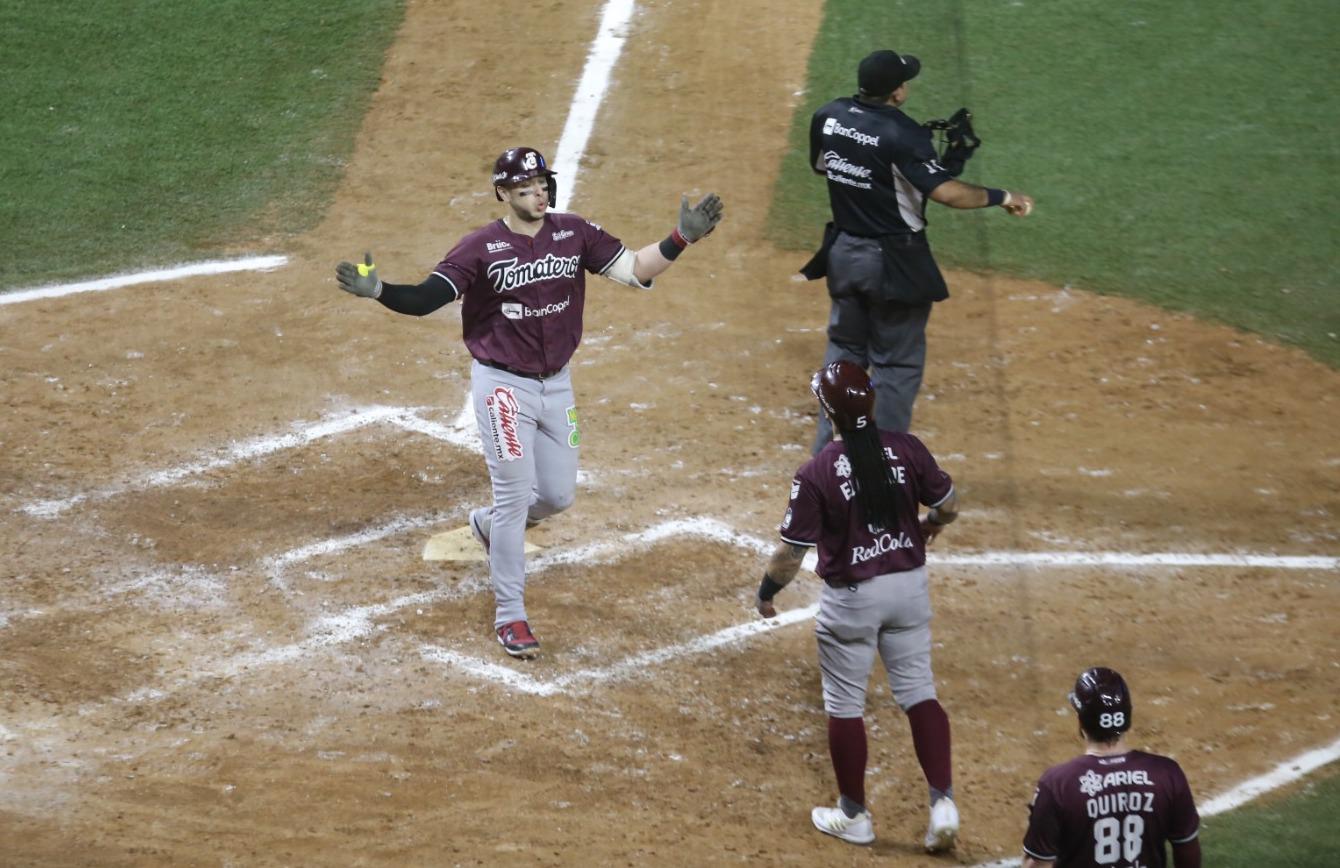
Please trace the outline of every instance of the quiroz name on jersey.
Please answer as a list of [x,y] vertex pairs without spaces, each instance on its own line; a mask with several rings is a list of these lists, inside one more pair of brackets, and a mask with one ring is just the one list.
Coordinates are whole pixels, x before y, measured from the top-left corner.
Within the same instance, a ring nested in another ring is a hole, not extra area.
[[542,258],[529,262],[520,262],[516,257],[490,263],[486,269],[495,291],[499,293],[519,288],[542,280],[572,278],[577,277],[580,267],[580,257],[576,255],[561,257],[550,253]]

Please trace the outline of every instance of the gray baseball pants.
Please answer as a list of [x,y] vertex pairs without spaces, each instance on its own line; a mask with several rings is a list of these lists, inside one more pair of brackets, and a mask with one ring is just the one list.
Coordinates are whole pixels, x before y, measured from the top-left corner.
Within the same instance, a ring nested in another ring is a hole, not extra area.
[[[913,406],[922,381],[926,355],[925,331],[931,312],[932,302],[913,304],[882,300],[884,258],[878,240],[842,234],[838,236],[830,253],[828,282],[831,301],[824,366],[839,360],[852,361],[870,372],[876,395],[875,416],[878,429],[909,432]],[[831,423],[821,412],[812,451],[816,453],[832,439]]]
[[495,627],[527,618],[524,603],[525,574],[524,537],[526,526],[567,509],[574,501],[580,439],[569,369],[545,380],[530,379],[474,362],[471,368],[471,387],[474,407],[493,492],[493,504],[484,523],[489,539],[489,566],[496,602]]
[[864,713],[867,685],[876,653],[882,659],[895,700],[903,710],[936,697],[931,661],[931,612],[927,570],[924,566],[904,572],[885,574],[853,585],[824,586],[815,628],[817,638],[825,712],[830,716],[841,718],[861,717]]

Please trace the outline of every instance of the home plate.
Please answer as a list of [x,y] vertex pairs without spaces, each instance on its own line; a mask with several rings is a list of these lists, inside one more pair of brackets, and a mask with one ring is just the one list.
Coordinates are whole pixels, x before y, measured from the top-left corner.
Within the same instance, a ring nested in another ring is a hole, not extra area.
[[[486,558],[483,548],[475,539],[468,525],[433,535],[426,542],[423,553],[423,559],[427,561],[472,562],[483,562]],[[527,555],[540,551],[540,547],[528,542],[523,547]]]

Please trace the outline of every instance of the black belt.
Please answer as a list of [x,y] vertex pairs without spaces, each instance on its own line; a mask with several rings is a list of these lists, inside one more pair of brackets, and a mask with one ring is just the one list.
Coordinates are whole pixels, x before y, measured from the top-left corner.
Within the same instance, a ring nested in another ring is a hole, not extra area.
[[480,364],[512,374],[520,377],[542,381],[556,376],[562,372],[562,369],[547,372],[537,373],[518,370],[503,364],[483,359],[476,359]]
[[851,581],[825,578],[824,582],[830,587],[837,589],[855,590],[857,586],[861,582],[867,580]]

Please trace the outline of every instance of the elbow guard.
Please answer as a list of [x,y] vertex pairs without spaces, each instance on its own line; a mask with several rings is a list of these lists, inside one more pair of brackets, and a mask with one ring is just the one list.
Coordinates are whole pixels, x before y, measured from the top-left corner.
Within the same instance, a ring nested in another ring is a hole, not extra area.
[[616,258],[602,271],[601,275],[616,282],[640,289],[652,289],[653,280],[644,284],[637,279],[634,268],[637,254],[625,247]]

